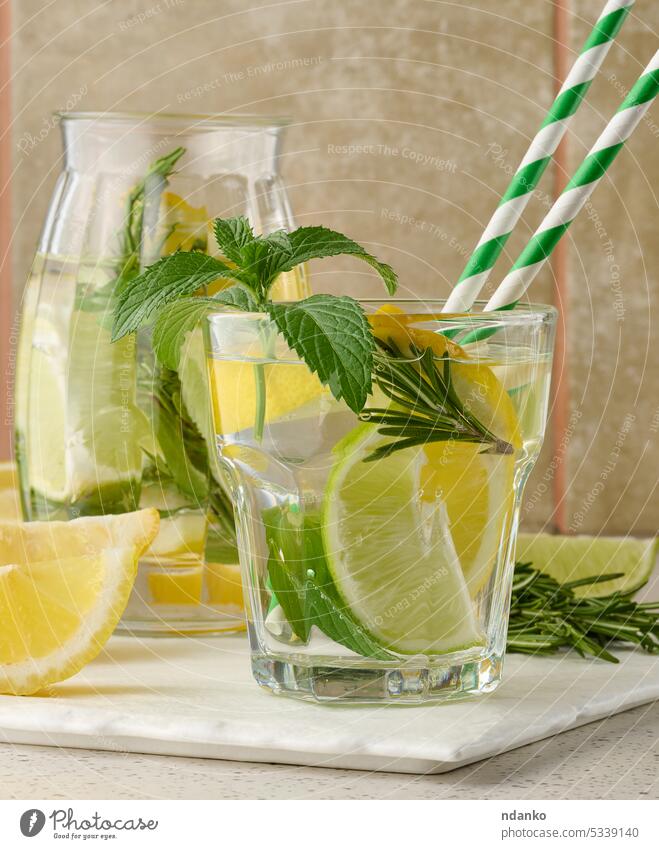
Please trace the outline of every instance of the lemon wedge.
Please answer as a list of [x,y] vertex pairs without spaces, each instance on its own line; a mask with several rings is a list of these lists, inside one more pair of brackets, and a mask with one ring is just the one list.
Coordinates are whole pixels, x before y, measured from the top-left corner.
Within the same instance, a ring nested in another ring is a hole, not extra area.
[[125,514],[82,518],[67,522],[40,522],[28,523],[0,521],[0,693],[29,694],[73,675],[97,655],[117,624],[125,608],[136,574],[138,559],[158,533],[159,517],[155,508]]

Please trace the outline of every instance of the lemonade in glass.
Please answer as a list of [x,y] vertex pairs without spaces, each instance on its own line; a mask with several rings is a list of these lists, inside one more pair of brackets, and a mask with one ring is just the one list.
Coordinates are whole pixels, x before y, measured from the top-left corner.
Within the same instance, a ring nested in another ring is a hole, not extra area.
[[275,692],[324,701],[423,702],[491,691],[501,679],[520,496],[542,444],[548,404],[555,311],[550,307],[521,306],[502,313],[441,314],[442,302],[362,302],[376,341],[372,392],[358,416],[331,392],[289,346],[264,313],[217,312],[209,317],[206,333],[213,419],[220,459],[230,478],[236,514],[254,676],[259,684]]

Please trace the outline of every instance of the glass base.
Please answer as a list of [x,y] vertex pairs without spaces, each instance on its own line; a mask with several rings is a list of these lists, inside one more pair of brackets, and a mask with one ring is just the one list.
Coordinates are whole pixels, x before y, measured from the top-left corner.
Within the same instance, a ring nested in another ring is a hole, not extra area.
[[322,703],[367,703],[410,704],[436,703],[460,699],[491,692],[497,687],[501,679],[503,656],[495,655],[462,663],[442,664],[440,660],[423,666],[388,667],[340,666],[316,661],[312,664],[300,664],[268,655],[252,654],[252,672],[258,684],[274,693]]
[[160,609],[154,612],[150,617],[136,618],[124,616],[120,621],[114,633],[121,636],[154,637],[196,636],[205,635],[210,636],[232,634],[245,631],[246,627],[243,619],[207,608],[203,611],[196,612],[194,619],[188,611]]

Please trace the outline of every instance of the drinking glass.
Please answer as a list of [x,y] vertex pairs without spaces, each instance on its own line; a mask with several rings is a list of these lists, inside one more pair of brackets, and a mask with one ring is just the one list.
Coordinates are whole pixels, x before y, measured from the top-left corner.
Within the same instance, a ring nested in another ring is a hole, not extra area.
[[[220,310],[210,317],[205,331],[213,422],[220,460],[228,475],[235,511],[254,678],[272,692],[325,702],[343,701],[409,703],[444,700],[492,691],[501,680],[521,493],[542,444],[548,406],[555,313],[549,306],[520,306],[508,311],[460,315],[442,314],[442,301],[362,301],[378,343],[372,394],[359,417],[334,397],[287,344],[267,315]],[[450,408],[458,421],[444,433],[442,415]]]

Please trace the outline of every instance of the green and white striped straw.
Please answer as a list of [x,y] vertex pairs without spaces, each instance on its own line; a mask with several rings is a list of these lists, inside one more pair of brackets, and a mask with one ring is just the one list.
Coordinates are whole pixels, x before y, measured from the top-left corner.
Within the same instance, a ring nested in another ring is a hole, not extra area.
[[488,278],[491,271],[566,131],[570,120],[578,108],[628,14],[635,0],[609,0],[583,46],[574,64],[501,200],[444,307],[444,312],[465,312],[470,309]]
[[588,199],[659,92],[659,50],[646,68],[548,213],[523,251],[486,306],[486,311],[513,307],[526,290],[569,226]]

